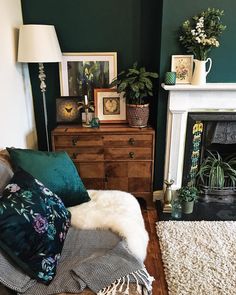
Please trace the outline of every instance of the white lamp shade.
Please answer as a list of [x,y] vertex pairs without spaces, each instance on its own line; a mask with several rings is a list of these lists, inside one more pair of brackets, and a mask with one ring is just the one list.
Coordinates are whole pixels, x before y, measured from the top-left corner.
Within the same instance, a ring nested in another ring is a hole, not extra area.
[[37,63],[60,62],[62,58],[62,55],[54,26],[52,25],[21,25],[19,32],[18,55],[18,62]]

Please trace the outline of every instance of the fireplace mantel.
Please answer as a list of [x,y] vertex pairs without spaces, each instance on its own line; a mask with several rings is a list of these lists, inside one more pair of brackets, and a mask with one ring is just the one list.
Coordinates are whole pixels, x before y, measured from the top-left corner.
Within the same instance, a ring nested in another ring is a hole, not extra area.
[[180,188],[182,184],[182,180],[184,156],[186,133],[188,112],[236,112],[236,83],[208,83],[204,85],[192,85],[180,84],[171,86],[162,84],[162,87],[169,92],[168,100],[167,121],[166,146],[165,165],[164,175],[165,179],[170,178],[175,181],[172,186],[173,190]]
[[162,84],[162,86],[165,90],[174,91],[215,91],[229,91],[231,90],[236,91],[236,83],[207,83],[203,85],[179,84],[173,85],[168,85]]

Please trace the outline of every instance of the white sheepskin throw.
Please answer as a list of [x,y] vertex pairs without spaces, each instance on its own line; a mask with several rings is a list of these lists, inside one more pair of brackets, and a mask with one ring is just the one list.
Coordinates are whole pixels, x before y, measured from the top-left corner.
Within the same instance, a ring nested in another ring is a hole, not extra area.
[[128,247],[132,253],[141,260],[144,261],[146,254],[147,246],[149,238],[144,223],[139,204],[135,197],[128,193],[114,190],[88,190],[91,200],[91,201],[75,206],[68,208],[72,215],[71,224],[75,227],[81,229],[109,229],[127,240]]

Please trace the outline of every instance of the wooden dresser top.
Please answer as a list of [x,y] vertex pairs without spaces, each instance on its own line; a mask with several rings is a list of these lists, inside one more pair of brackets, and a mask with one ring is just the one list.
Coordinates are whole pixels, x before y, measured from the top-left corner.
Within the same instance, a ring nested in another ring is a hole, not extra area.
[[154,129],[150,127],[142,128],[132,128],[125,124],[117,124],[113,125],[111,124],[107,125],[103,124],[98,128],[89,128],[83,127],[79,125],[61,125],[56,127],[52,132],[53,135],[66,134],[70,134],[77,133],[77,132],[86,134],[97,133],[105,133],[109,134],[124,133],[128,133],[133,134],[139,132],[137,133],[148,134],[152,134],[154,133]]

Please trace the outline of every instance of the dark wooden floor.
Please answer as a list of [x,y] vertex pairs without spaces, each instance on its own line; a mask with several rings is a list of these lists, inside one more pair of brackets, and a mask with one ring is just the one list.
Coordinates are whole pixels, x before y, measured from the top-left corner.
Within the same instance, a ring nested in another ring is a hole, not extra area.
[[149,234],[150,241],[149,241],[147,257],[145,261],[145,264],[148,271],[155,279],[153,283],[153,295],[168,295],[168,291],[167,286],[165,279],[163,267],[161,258],[161,254],[158,239],[156,233],[156,229],[157,213],[155,209],[151,209],[147,210],[146,209],[142,209],[142,211],[145,223],[146,228]]

